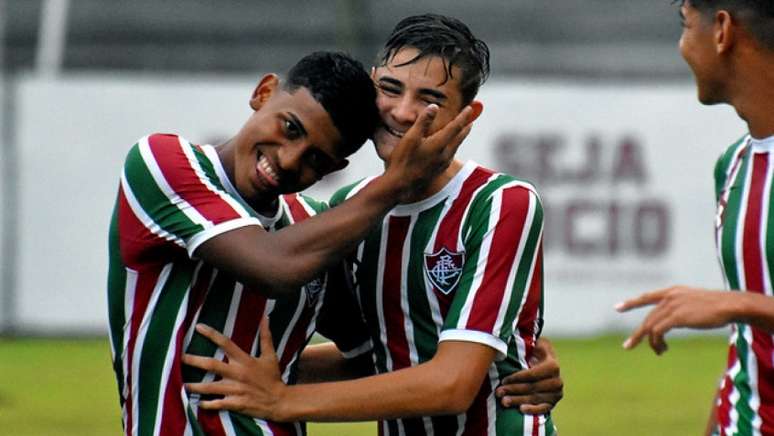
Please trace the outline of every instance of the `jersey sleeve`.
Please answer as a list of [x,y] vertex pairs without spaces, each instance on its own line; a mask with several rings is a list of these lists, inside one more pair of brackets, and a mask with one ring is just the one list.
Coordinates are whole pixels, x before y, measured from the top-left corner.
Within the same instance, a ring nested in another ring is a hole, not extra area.
[[[260,221],[254,217],[241,202],[228,193],[221,184],[211,163],[203,153],[178,136],[157,134],[142,138],[130,150],[125,161],[121,179],[121,192],[126,204],[126,211],[137,224],[121,230],[122,244],[148,248],[163,245],[174,245],[186,250],[190,257],[200,244],[221,233],[247,225],[260,225]],[[136,255],[142,255],[138,249]]]
[[505,358],[512,335],[535,338],[539,335],[542,324],[542,247],[543,211],[539,198],[530,185],[516,182],[497,189],[483,200],[472,202],[463,230],[465,258],[459,283],[444,324],[439,340],[458,340],[482,343],[498,350],[498,360]]
[[318,316],[316,329],[318,333],[334,342],[339,349],[346,358],[353,358],[372,350],[373,345],[370,339],[365,321],[353,291],[353,277],[347,263],[342,262],[342,264],[329,270],[327,286],[322,306]]

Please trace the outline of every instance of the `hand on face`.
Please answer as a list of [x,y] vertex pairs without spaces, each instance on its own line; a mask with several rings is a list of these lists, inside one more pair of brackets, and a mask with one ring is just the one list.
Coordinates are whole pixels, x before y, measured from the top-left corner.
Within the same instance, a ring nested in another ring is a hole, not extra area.
[[211,328],[202,324],[196,325],[196,330],[221,348],[228,360],[227,362],[207,357],[185,354],[182,358],[183,363],[215,374],[222,379],[212,382],[186,384],[186,390],[190,393],[221,396],[219,399],[199,401],[198,406],[203,409],[230,410],[256,417],[281,422],[281,399],[286,385],[282,382],[279,369],[279,362],[273,346],[271,334],[269,328],[268,318],[264,317],[260,327],[260,344],[261,354],[259,358],[255,358],[242,350],[228,338]]

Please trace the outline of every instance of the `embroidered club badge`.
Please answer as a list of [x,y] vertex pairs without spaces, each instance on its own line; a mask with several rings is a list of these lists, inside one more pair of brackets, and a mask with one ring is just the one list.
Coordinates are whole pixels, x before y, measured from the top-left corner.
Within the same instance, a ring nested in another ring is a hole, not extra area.
[[454,290],[460,279],[464,260],[464,252],[453,252],[444,247],[435,254],[424,254],[424,265],[427,276],[431,283],[444,294],[447,295]]
[[307,283],[303,288],[306,293],[308,306],[313,307],[316,303],[317,299],[322,292],[326,285],[327,279],[327,273],[326,273],[318,277]]

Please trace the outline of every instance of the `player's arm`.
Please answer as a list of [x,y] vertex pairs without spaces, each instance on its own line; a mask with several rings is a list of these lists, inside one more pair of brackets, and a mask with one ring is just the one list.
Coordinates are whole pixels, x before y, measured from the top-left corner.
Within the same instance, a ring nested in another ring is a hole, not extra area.
[[500,385],[496,390],[496,395],[500,400],[503,407],[518,407],[521,412],[527,414],[544,414],[550,412],[563,397],[563,381],[560,374],[560,366],[555,352],[551,343],[546,338],[540,338],[536,343],[530,363],[529,368],[513,373],[505,377]]
[[200,325],[197,329],[224,350],[229,362],[198,356],[187,355],[183,357],[185,363],[218,374],[223,379],[210,383],[196,383],[187,385],[188,390],[195,393],[221,395],[221,399],[200,402],[198,407],[208,409],[229,409],[257,417],[286,422],[299,421],[355,421],[385,419],[400,417],[463,413],[474,399],[490,366],[496,355],[496,350],[479,342],[445,341],[440,343],[436,354],[431,360],[420,365],[384,374],[347,381],[286,386],[281,380],[269,330],[261,328],[261,357],[253,358],[220,333]]
[[321,270],[332,264],[364,237],[371,226],[402,198],[423,187],[437,174],[447,167],[457,148],[470,130],[470,108],[466,108],[452,121],[436,133],[426,136],[438,108],[431,105],[421,115],[396,148],[384,173],[350,199],[333,209],[277,232],[266,232],[257,226],[246,226],[222,233],[207,240],[197,247],[193,254],[218,268],[232,273],[243,283],[263,290],[272,297],[308,282]]
[[669,330],[679,327],[702,329],[721,327],[730,323],[746,323],[769,332],[774,332],[774,298],[757,293],[729,291],[717,291],[681,286],[675,286],[669,288],[646,293],[618,304],[615,308],[620,312],[647,306],[654,306],[640,325],[624,343],[624,348],[629,349],[636,347],[646,336],[652,349],[659,355],[668,349],[664,337]]

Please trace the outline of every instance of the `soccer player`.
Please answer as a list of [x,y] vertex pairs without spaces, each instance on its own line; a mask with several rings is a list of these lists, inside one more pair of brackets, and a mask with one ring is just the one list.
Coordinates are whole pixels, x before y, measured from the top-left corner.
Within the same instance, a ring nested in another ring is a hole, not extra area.
[[271,324],[261,330],[278,338],[277,351],[283,371],[295,360],[314,329],[314,319],[325,291],[323,270],[352,248],[399,199],[411,196],[447,166],[457,146],[468,132],[470,109],[465,110],[430,137],[425,134],[440,110],[434,106],[426,108],[398,146],[385,172],[344,205],[305,221],[324,207],[320,204],[296,194],[326,174],[347,165],[345,159],[371,135],[378,121],[373,83],[361,64],[341,54],[317,53],[303,58],[290,71],[284,84],[273,74],[262,77],[249,102],[253,113],[234,137],[221,146],[194,145],[177,135],[155,134],[142,138],[130,149],[121,174],[119,191],[110,228],[108,294],[111,347],[126,434],[291,434],[302,433],[297,425],[272,423],[233,413],[202,410],[197,407],[198,396],[188,396],[183,383],[212,379],[212,375],[181,365],[182,352],[213,356],[223,355],[209,341],[194,332],[196,322],[205,322],[218,328],[247,350],[255,349],[261,316],[271,311]]
[[749,127],[749,133],[732,145],[720,156],[715,168],[717,209],[715,220],[717,250],[728,291],[715,291],[679,286],[644,294],[618,305],[620,311],[651,305],[655,305],[644,321],[623,344],[626,349],[634,348],[647,335],[651,348],[659,354],[667,350],[664,335],[674,327],[709,328],[731,324],[732,329],[727,366],[705,434],[738,435],[774,435],[774,303],[773,292],[774,254],[772,211],[774,204],[771,187],[774,176],[774,2],[767,0],[687,0],[681,3],[680,13],[683,29],[680,45],[681,54],[694,73],[700,102],[704,104],[729,103]]
[[[424,190],[394,208],[355,251],[354,293],[372,343],[374,360],[378,375],[340,382],[285,385],[279,378],[269,338],[263,337],[261,357],[255,360],[210,328],[201,330],[224,350],[230,361],[185,356],[186,362],[224,376],[221,382],[189,385],[190,391],[225,396],[199,404],[204,408],[224,408],[281,421],[381,420],[380,435],[460,434],[554,434],[554,427],[549,413],[530,415],[499,405],[495,391],[506,375],[528,366],[542,328],[542,207],[533,185],[474,163],[456,160]],[[460,20],[434,15],[422,15],[403,19],[390,35],[372,75],[377,88],[377,102],[383,123],[373,136],[378,156],[390,163],[409,128],[429,105],[440,106],[431,131],[453,119],[466,107],[472,107],[474,118],[481,114],[484,104],[474,99],[489,70],[489,49]],[[333,198],[334,210],[372,183],[369,178],[341,190]],[[334,319],[354,332],[358,319]],[[325,335],[329,327],[321,318],[318,327]]]

